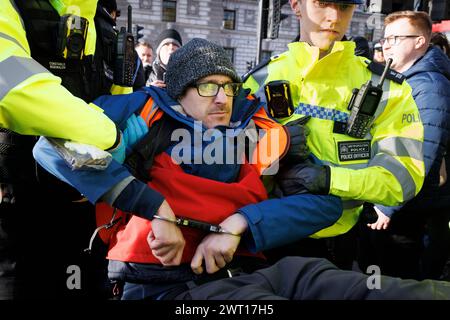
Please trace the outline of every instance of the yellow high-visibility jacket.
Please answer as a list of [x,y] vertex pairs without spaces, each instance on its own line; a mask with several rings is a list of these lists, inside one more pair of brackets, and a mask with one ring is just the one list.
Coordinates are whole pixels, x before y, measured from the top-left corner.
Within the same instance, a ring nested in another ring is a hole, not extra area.
[[[27,40],[23,22],[13,1],[7,0],[0,0],[0,127],[12,130],[18,133],[28,135],[38,135],[61,138],[94,145],[102,149],[107,149],[116,145],[119,138],[115,124],[106,116],[102,113],[101,109],[74,96],[61,85],[61,79],[53,75],[41,65],[31,58],[29,45]],[[95,48],[96,38],[95,25],[93,21],[97,5],[97,0],[51,0],[57,10],[61,14],[78,11],[81,16],[89,20],[89,26],[85,49],[85,55],[93,55]]]
[[305,115],[313,116],[306,126],[311,130],[306,142],[313,154],[331,168],[330,194],[341,197],[343,203],[344,211],[340,219],[333,225],[316,233],[313,237],[329,237],[345,233],[356,223],[364,201],[392,206],[400,204],[414,197],[421,189],[424,178],[424,168],[422,148],[423,138],[423,126],[420,119],[418,109],[411,95],[411,88],[405,81],[401,84],[388,80],[384,81],[383,89],[384,93],[375,115],[375,119],[368,134],[362,139],[353,138],[343,133],[333,133],[334,122],[346,122],[350,112],[347,107],[352,95],[352,88],[359,88],[371,78],[376,85],[380,76],[373,73],[367,68],[368,60],[354,55],[355,43],[343,41],[335,43],[330,53],[319,60],[319,49],[304,42],[290,43],[288,51],[272,58],[266,66],[255,71],[245,82],[245,87],[251,88],[256,95],[265,100],[264,85],[273,80],[289,80],[295,112],[289,117],[278,120],[284,124]]

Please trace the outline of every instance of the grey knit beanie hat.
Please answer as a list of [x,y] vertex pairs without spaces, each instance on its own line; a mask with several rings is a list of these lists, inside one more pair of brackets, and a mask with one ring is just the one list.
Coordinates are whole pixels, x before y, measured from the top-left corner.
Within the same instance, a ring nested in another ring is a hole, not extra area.
[[202,78],[214,74],[219,74],[229,76],[234,82],[241,82],[241,79],[234,69],[234,67],[223,48],[207,40],[198,38],[194,38],[183,46],[171,54],[167,67],[167,71],[165,76],[165,80],[167,88],[167,92],[172,98],[177,99],[182,95],[187,87],[195,83]]

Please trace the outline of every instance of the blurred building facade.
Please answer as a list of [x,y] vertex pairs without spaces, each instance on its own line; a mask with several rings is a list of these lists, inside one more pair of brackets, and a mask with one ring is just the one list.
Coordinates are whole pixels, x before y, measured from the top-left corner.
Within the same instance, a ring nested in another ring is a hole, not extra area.
[[[243,75],[255,60],[257,47],[257,28],[259,16],[258,11],[258,0],[123,0],[118,0],[117,4],[122,13],[118,20],[118,26],[126,26],[127,18],[127,7],[131,4],[133,11],[133,26],[139,25],[145,28],[140,32],[156,47],[156,39],[161,31],[168,28],[176,28],[182,36],[184,43],[195,37],[205,38],[222,46],[227,50],[238,72]],[[261,46],[262,58],[280,53],[286,50],[287,44],[295,39],[299,32],[299,24],[288,3],[282,7],[282,12],[289,16],[281,22],[278,39],[264,39]],[[364,36],[370,40],[381,38],[383,15],[367,13],[365,5],[361,5],[357,9],[347,34]]]

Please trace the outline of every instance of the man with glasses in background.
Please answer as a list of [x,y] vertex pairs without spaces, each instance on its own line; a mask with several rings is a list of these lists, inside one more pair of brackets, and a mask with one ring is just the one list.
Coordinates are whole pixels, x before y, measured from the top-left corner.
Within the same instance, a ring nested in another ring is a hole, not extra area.
[[[375,209],[379,217],[377,222],[369,225],[375,232],[369,232],[376,250],[362,250],[368,254],[371,252],[376,256],[381,257],[381,261],[371,261],[367,263],[380,265],[383,273],[404,278],[439,278],[450,251],[449,204],[444,201],[446,188],[440,185],[440,170],[448,145],[450,126],[450,62],[446,55],[438,48],[430,45],[432,22],[428,14],[424,12],[402,11],[392,13],[385,18],[385,36],[380,41],[386,59],[392,58],[392,68],[405,76],[412,89],[412,96],[417,104],[424,127],[424,159],[426,175],[423,187],[418,196],[401,207],[386,207],[377,205]],[[424,244],[425,227],[428,241]]]

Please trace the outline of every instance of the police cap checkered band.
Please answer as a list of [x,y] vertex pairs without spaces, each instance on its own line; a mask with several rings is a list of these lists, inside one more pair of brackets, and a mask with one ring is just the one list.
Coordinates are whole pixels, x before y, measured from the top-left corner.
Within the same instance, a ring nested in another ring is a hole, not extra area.
[[318,1],[325,2],[330,2],[344,4],[363,4],[364,2],[364,0],[322,0],[324,1],[320,0]]

